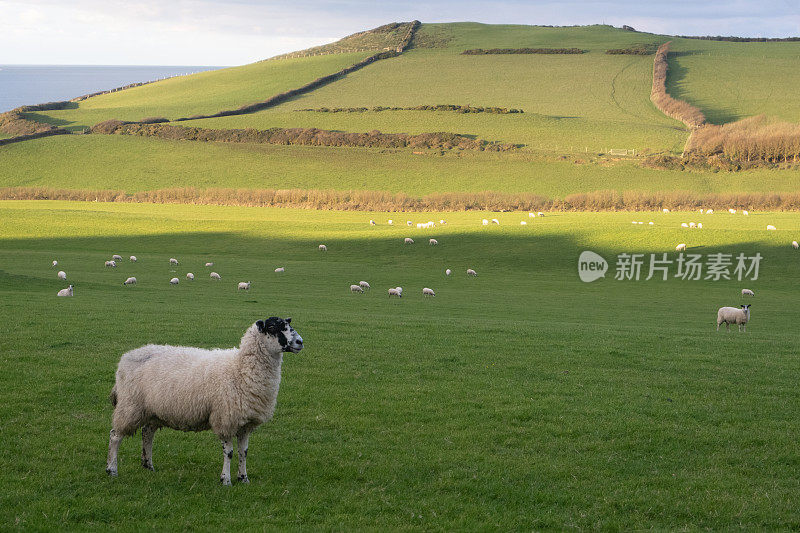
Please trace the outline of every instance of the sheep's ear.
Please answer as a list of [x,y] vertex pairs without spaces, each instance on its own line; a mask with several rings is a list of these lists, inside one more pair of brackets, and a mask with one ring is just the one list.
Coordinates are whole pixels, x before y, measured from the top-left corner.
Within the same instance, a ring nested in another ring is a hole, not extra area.
[[288,324],[290,324],[292,319],[293,318],[289,317],[285,319],[285,322]]
[[256,325],[258,329],[261,333],[265,334],[267,333],[266,328],[264,321],[260,320],[259,319],[256,323]]

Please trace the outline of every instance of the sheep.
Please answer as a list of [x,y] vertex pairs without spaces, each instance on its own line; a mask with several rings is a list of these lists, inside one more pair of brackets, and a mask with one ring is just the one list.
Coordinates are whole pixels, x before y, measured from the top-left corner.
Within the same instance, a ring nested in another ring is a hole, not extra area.
[[407,226],[409,226],[409,227],[413,225],[412,221],[408,220],[410,221],[407,221]]
[[170,265],[178,265],[179,263],[177,259],[175,258],[170,258],[169,261]]
[[388,225],[393,225],[393,220],[391,219],[388,220]]
[[172,279],[171,277],[170,283],[171,285],[175,285],[179,284],[179,278],[175,277],[173,277]]
[[701,223],[697,223],[697,229],[701,229],[703,228],[703,224]]
[[492,225],[493,224],[499,225],[500,223],[498,219],[494,218],[491,221]]
[[476,271],[472,269],[467,269],[466,271],[467,275],[471,276],[476,277],[477,275]]
[[440,225],[446,225],[447,223],[444,219],[440,219],[440,222],[439,220]]
[[750,317],[750,308],[751,304],[741,304],[741,308],[729,307],[722,307],[718,310],[717,321],[717,332],[722,323],[725,323],[728,331],[730,331],[730,324],[737,324],[740,332],[744,330],[746,333],[746,325],[749,321]]
[[776,230],[776,228],[775,226],[770,224],[771,225],[767,225],[766,228],[768,230]]
[[666,214],[670,212],[671,211],[667,208],[664,208],[663,207],[662,212]]
[[529,218],[535,218],[535,213],[531,212],[529,212],[528,215]]
[[247,282],[239,282],[238,285],[237,290],[249,290],[251,285],[251,282],[249,281]]
[[712,209],[707,209],[706,212],[706,214],[713,214],[714,212],[714,210]]
[[376,224],[374,220],[370,220],[369,223],[371,226],[375,226]]
[[648,224],[649,225],[654,225],[654,222],[653,221],[649,221]]
[[431,289],[426,287],[422,289],[423,296],[434,296],[435,298],[435,292]]
[[63,271],[59,271],[57,274],[58,279],[62,280],[66,280],[66,273]]
[[749,216],[749,211],[745,210],[743,210],[742,213],[745,216]]
[[742,289],[741,292],[742,296],[749,296],[754,297],[754,293],[752,290],[748,289]]
[[537,216],[539,217],[543,217],[545,216],[543,212],[537,212]]
[[285,272],[285,267],[279,267],[275,269],[274,272],[278,273],[282,273]]
[[117,261],[122,261],[122,256],[117,254],[115,254],[112,256],[112,260]]
[[350,291],[354,293],[364,293],[364,291],[362,287],[358,285],[355,284],[351,284],[350,287]]
[[637,223],[637,221],[632,221],[632,224],[636,225]]
[[131,255],[129,259],[131,261],[129,262],[134,262],[134,263],[138,261],[137,257],[133,255]]
[[53,260],[52,262],[52,266],[54,267],[58,265],[58,261],[57,260]]
[[445,275],[448,276],[450,276],[452,272],[450,268],[447,268],[445,271]]
[[683,252],[686,251],[686,245],[685,243],[681,243],[677,245],[675,249],[679,252]]
[[429,245],[438,245],[438,241],[436,239],[432,238],[430,238],[429,241]]
[[205,265],[205,267],[213,267],[214,265],[214,263],[212,262],[206,262]]
[[413,239],[407,237],[407,238],[404,239],[404,243],[407,244],[414,244],[414,243]]
[[486,219],[482,219],[482,224],[483,226],[487,226],[489,223],[490,222]]
[[521,220],[523,221],[520,221],[520,225],[527,225],[527,222],[525,220]]
[[730,214],[734,214],[736,213],[736,209],[730,208],[729,207],[728,211]]
[[401,295],[403,291],[403,288],[399,286],[394,288],[400,293]]
[[401,299],[402,295],[402,291],[399,291],[395,288],[392,288],[388,289],[388,294],[389,298],[394,295]]
[[792,246],[795,250],[796,249],[800,248],[800,244],[795,240],[796,241],[792,241]]
[[687,228],[689,227],[687,223],[683,222],[685,223],[681,223],[681,227],[683,228]]
[[68,288],[59,290],[57,294],[58,297],[72,297],[73,295],[73,285],[69,285]]
[[221,278],[221,276],[216,272],[211,272],[210,275],[210,279],[215,280],[220,280]]
[[367,289],[367,290],[371,289],[370,284],[366,281],[361,281],[360,280],[359,285],[362,289]]
[[696,226],[697,226],[695,222],[689,222],[689,228],[696,228]]
[[318,248],[320,252],[321,251],[327,251],[327,246],[324,244],[320,244]]
[[117,266],[115,261],[111,260],[112,261],[105,261],[105,266],[108,267],[116,268],[116,266]]
[[186,274],[186,278],[191,281],[193,281],[195,277],[193,273],[190,272]]
[[123,283],[123,285],[130,285],[137,284],[137,279],[134,277],[128,277]]
[[275,410],[281,375],[283,352],[299,353],[303,348],[303,339],[291,326],[291,318],[270,317],[253,323],[243,335],[238,348],[210,350],[183,346],[148,345],[129,351],[121,356],[110,398],[114,410],[110,435],[106,471],[111,476],[118,476],[118,453],[120,441],[142,429],[142,467],[153,471],[152,452],[154,434],[162,426],[184,431],[198,431],[211,429],[223,444],[223,464],[220,481],[225,486],[231,485],[230,469],[234,436],[238,441],[238,482],[248,483],[246,464],[249,435],[255,428],[271,419]]

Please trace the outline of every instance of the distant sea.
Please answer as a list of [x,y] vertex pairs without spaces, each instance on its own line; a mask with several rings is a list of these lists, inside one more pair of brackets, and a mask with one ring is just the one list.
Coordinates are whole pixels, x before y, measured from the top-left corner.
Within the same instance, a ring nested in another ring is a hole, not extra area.
[[68,65],[0,65],[0,112],[4,112],[23,105],[30,105],[54,101],[68,100],[75,97],[99,91],[112,89],[132,83],[150,81],[173,76],[223,68],[210,66],[90,66]]

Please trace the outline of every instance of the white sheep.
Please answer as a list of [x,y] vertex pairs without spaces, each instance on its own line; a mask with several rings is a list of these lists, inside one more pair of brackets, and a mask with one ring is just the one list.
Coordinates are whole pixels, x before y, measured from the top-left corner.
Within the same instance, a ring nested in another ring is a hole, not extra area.
[[681,223],[681,227],[684,228],[688,228],[689,226],[688,224],[684,222],[685,223]]
[[528,212],[528,217],[531,218],[535,218],[536,214],[532,212]]
[[249,281],[247,282],[239,282],[238,285],[237,290],[249,290],[251,285],[251,282]]
[[492,224],[494,224],[499,225],[500,223],[498,219],[494,218],[492,219],[491,220]]
[[745,216],[749,216],[749,212],[747,210],[743,210],[742,213]]
[[792,241],[792,246],[795,250],[796,249],[800,248],[800,244],[795,240],[796,241]]
[[216,272],[211,272],[210,274],[210,278],[213,280],[220,280],[221,278],[221,276]]
[[285,272],[285,267],[279,267],[275,269],[274,272],[278,273],[282,273]]
[[638,222],[636,221],[632,221],[633,226],[634,225],[638,224]]
[[734,214],[736,213],[736,209],[730,208],[729,207],[728,211],[730,214]]
[[488,219],[482,219],[482,225],[485,226],[489,225],[489,223]]
[[446,225],[447,223],[444,219],[440,219],[440,222],[439,220],[440,225]]
[[59,271],[57,274],[58,279],[62,280],[66,280],[66,273],[63,271]]
[[423,296],[434,296],[435,298],[435,292],[431,289],[426,287],[422,289]]
[[186,274],[186,278],[191,281],[193,281],[195,278],[194,274],[190,272]]
[[648,224],[649,225],[654,225],[654,222],[653,221],[649,221]]
[[169,261],[170,264],[173,265],[178,265],[179,263],[177,259],[175,258],[170,258]]
[[681,243],[677,245],[675,249],[679,252],[683,252],[686,251],[686,245],[685,243]]
[[411,226],[413,225],[412,221],[408,220],[410,221],[407,221],[407,226]]
[[136,256],[132,255],[131,255],[129,259],[131,263],[132,262],[137,262],[138,260]]
[[429,241],[429,245],[438,245],[438,241],[436,239],[432,238],[430,238]]
[[52,266],[54,267],[58,265],[58,261],[57,260],[53,260],[52,262]]
[[407,244],[412,244],[414,243],[413,239],[407,237],[407,238],[404,239],[404,243]]
[[391,219],[388,220],[388,225],[393,225],[393,220]]
[[713,214],[714,212],[714,210],[712,209],[707,209],[706,212],[706,214]]
[[359,285],[362,289],[367,289],[367,290],[371,289],[370,284],[366,281],[361,281],[360,280]]
[[205,267],[213,267],[214,265],[214,263],[212,262],[206,262],[205,265]]
[[350,291],[354,293],[364,293],[364,292],[363,288],[360,285],[352,284],[350,286]]
[[290,326],[291,318],[270,317],[256,322],[246,330],[238,348],[209,350],[182,346],[147,345],[125,353],[120,359],[110,397],[114,409],[106,471],[111,477],[118,474],[117,460],[119,445],[123,438],[142,430],[142,467],[153,471],[152,452],[154,434],[162,426],[184,431],[197,431],[209,429],[221,440],[223,448],[223,464],[220,480],[223,485],[231,485],[230,469],[234,436],[238,441],[238,482],[247,483],[246,461],[249,435],[255,428],[271,419],[275,410],[280,382],[283,352],[298,353],[303,347],[303,338]]
[[399,286],[394,288],[400,293],[401,295],[403,291],[403,288]]
[[751,304],[741,304],[741,308],[729,307],[723,307],[718,310],[717,321],[717,332],[721,324],[725,323],[728,331],[730,331],[730,324],[737,324],[740,332],[744,330],[746,333],[746,325],[749,321],[750,317],[750,309]]
[[320,244],[318,248],[320,252],[321,251],[327,251],[327,246],[324,244]]
[[748,289],[742,289],[741,292],[742,296],[754,296],[754,292],[752,290]]
[[775,226],[770,224],[771,225],[767,225],[766,228],[768,230],[776,230],[776,228]]
[[179,284],[179,278],[175,277],[174,277],[170,279],[170,284],[175,285]]
[[703,228],[703,224],[701,223],[697,223],[697,229],[701,229]]
[[376,224],[374,220],[370,220],[369,223],[371,226],[375,226]]
[[117,266],[115,261],[111,260],[112,261],[105,261],[105,266],[108,267],[116,268],[116,266]]
[[543,212],[537,212],[537,216],[539,217],[543,217],[545,216]]
[[663,208],[662,210],[663,214],[664,212],[665,214],[670,212],[671,211],[667,208]]
[[476,271],[472,269],[467,269],[466,271],[467,275],[471,276],[476,277],[477,275]]
[[130,285],[137,284],[137,279],[134,277],[128,277],[123,283],[123,285]]
[[57,294],[58,297],[72,297],[73,295],[73,285],[69,285],[68,288],[59,290]]
[[402,297],[402,292],[397,290],[396,288],[390,288],[389,290],[388,288],[388,293],[389,297],[393,296],[393,295],[398,297],[398,298]]
[[525,220],[521,220],[523,221],[520,221],[520,225],[527,225],[527,222]]
[[117,254],[113,254],[115,255],[112,255],[112,260],[117,261],[122,261],[122,256]]
[[450,276],[452,272],[451,269],[447,268],[445,271],[445,275],[448,276]]
[[694,222],[689,222],[689,228],[696,228],[697,226],[698,225]]

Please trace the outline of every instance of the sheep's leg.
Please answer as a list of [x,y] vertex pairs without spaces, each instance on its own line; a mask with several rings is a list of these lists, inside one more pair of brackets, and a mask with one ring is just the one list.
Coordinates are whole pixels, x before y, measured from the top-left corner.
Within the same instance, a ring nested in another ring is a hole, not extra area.
[[142,427],[141,434],[142,432],[142,467],[152,471],[154,470],[152,459],[152,451],[154,436],[157,429],[155,426],[149,424]]
[[109,450],[107,460],[107,466],[106,471],[110,476],[118,476],[117,461],[118,449],[123,436],[119,435],[113,428],[110,432]]
[[250,429],[243,428],[237,436],[238,446],[238,481],[244,483],[249,483],[249,479],[247,475],[246,466],[246,462]]
[[228,439],[222,438],[222,442],[224,458],[223,459],[223,466],[220,481],[223,485],[231,486],[230,468],[230,464],[233,453],[233,446],[232,439]]

